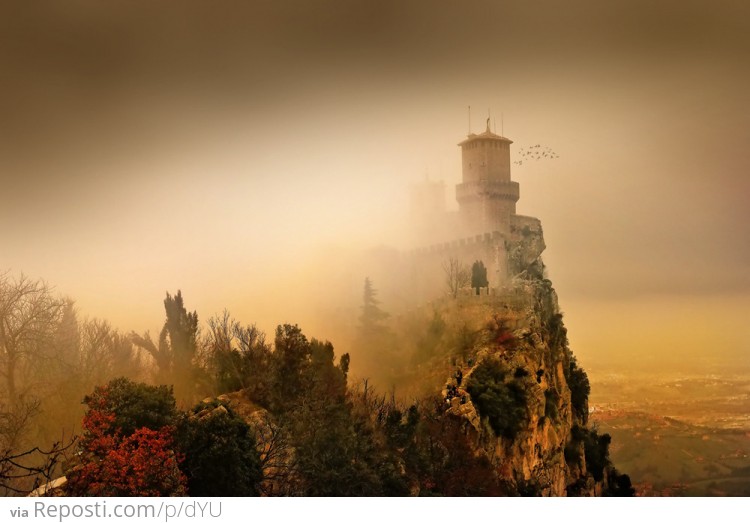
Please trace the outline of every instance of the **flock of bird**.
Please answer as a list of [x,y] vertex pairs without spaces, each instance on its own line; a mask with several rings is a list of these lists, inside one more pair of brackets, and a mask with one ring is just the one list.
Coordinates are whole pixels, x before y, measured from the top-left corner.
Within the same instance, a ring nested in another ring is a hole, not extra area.
[[548,147],[537,144],[524,148],[520,148],[518,152],[521,158],[521,159],[512,162],[517,165],[522,165],[524,161],[550,159],[556,159],[560,156]]

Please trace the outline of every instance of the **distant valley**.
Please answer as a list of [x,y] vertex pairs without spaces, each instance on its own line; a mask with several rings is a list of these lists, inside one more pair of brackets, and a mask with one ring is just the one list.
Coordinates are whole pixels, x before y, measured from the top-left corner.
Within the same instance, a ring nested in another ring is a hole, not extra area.
[[591,420],[599,429],[612,435],[611,457],[621,470],[629,474],[639,495],[674,496],[750,496],[750,373],[745,369],[714,363],[703,373],[696,370],[658,375],[632,369],[626,370],[603,366],[591,369],[592,390],[590,404]]

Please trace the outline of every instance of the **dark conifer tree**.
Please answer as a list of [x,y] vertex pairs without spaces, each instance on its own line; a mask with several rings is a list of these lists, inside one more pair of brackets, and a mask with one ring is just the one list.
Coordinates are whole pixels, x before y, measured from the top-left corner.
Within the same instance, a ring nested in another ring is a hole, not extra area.
[[166,315],[165,323],[160,333],[158,347],[153,342],[147,332],[143,337],[134,334],[132,338],[134,343],[148,352],[155,360],[158,368],[157,375],[157,382],[174,386],[175,396],[179,402],[191,402],[193,394],[193,361],[197,347],[198,325],[198,317],[196,312],[189,313],[185,308],[180,290],[174,297],[167,293],[164,303]]
[[472,267],[472,286],[476,291],[476,295],[480,295],[480,288],[484,288],[490,286],[487,277],[487,270],[482,261],[475,261]]
[[369,278],[365,278],[364,287],[362,311],[360,318],[360,334],[366,337],[381,334],[386,330],[383,323],[390,315],[381,309],[379,300],[376,299],[377,292],[374,288]]

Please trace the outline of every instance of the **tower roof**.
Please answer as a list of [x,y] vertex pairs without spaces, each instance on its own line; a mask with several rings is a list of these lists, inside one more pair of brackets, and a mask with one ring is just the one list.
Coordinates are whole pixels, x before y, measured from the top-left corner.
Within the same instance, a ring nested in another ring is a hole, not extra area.
[[493,133],[488,130],[480,134],[471,133],[467,136],[468,137],[457,145],[462,146],[468,143],[479,140],[492,140],[504,142],[509,144],[514,143],[510,139]]
[[457,145],[462,146],[473,141],[480,140],[492,140],[501,141],[509,144],[514,143],[509,139],[491,132],[489,124],[489,119],[488,117],[486,131],[480,134],[470,133],[467,138]]

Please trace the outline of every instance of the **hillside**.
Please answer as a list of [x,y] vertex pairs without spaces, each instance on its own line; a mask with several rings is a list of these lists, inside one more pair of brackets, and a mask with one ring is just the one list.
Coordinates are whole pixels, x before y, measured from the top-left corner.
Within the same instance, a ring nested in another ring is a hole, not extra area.
[[[445,416],[460,419],[465,436],[476,453],[487,458],[502,481],[515,486],[517,493],[535,495],[600,495],[610,492],[609,481],[618,477],[607,457],[608,436],[599,436],[588,424],[588,382],[585,372],[579,368],[569,346],[556,295],[548,279],[518,278],[508,288],[489,295],[476,296],[469,294],[437,301],[413,314],[422,316],[428,329],[438,318],[443,326],[441,333],[433,341],[433,354],[397,381],[403,396],[426,394],[440,382],[446,409]],[[461,383],[455,378],[458,370],[462,375]],[[400,321],[413,325],[414,318]]]
[[[618,473],[609,460],[610,437],[589,426],[589,379],[571,352],[556,295],[539,256],[543,247],[540,229],[507,246],[513,274],[504,285],[475,294],[466,288],[455,296],[444,296],[393,318],[379,309],[372,291],[360,331],[361,355],[372,379],[350,376],[350,354],[337,355],[331,342],[308,339],[297,325],[279,325],[271,344],[254,326],[243,326],[227,315],[209,320],[209,332],[199,339],[197,315],[186,310],[180,293],[165,300],[166,322],[159,348],[172,364],[156,367],[155,386],[121,377],[100,385],[84,399],[87,407],[79,449],[63,464],[68,483],[55,482],[55,493],[113,495],[420,496],[588,496],[633,494],[629,477]],[[148,338],[134,337],[132,342],[148,347]],[[198,403],[195,396],[203,390],[211,395]],[[154,468],[145,464],[154,462],[170,464]],[[181,350],[190,358],[178,359]]]

